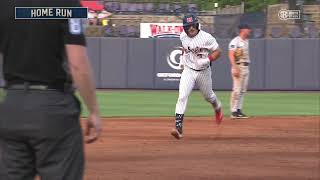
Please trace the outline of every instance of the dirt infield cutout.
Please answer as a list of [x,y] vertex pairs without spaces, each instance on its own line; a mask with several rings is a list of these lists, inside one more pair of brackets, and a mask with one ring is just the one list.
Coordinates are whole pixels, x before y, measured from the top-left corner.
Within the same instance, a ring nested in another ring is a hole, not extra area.
[[305,179],[319,179],[319,148],[320,128],[319,117],[256,117],[245,120],[233,120],[227,119],[219,126],[215,125],[213,118],[187,117],[184,126],[184,139],[177,140],[170,136],[170,131],[174,124],[173,118],[107,118],[104,122],[103,137],[95,144],[86,145],[86,167],[85,180],[143,180],[147,179],[158,180],[205,180],[264,179],[298,180]]

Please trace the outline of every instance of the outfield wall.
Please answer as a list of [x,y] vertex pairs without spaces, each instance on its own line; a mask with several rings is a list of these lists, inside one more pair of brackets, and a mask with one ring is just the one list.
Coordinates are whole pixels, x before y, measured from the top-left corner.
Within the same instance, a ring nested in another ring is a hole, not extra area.
[[[88,51],[95,69],[96,80],[98,88],[130,88],[153,89],[178,89],[179,78],[175,77],[179,71],[171,67],[168,62],[167,57],[172,55],[170,63],[179,62],[179,55],[174,56],[180,44],[179,39],[135,39],[101,38],[88,38]],[[253,90],[320,90],[320,39],[255,39],[250,41],[250,56],[252,63],[250,67],[251,73],[249,88]],[[227,57],[227,47],[230,39],[218,39],[218,43],[223,50],[223,54],[219,61],[213,63],[212,68],[214,89],[221,90],[231,89],[231,81],[229,61]],[[163,77],[168,75],[173,77]]]
[[[159,39],[93,38],[87,38],[88,51],[94,70],[96,82],[98,88],[115,88],[164,89],[177,89],[179,84],[179,70],[174,69],[179,61],[179,47],[180,43],[178,39]],[[251,72],[250,77],[249,89],[254,90],[320,90],[320,39],[255,39],[250,41],[250,57],[252,62],[250,68]],[[213,88],[217,90],[231,90],[231,84],[230,67],[227,55],[229,39],[217,39],[218,42],[223,51],[222,56],[219,60],[212,65]]]

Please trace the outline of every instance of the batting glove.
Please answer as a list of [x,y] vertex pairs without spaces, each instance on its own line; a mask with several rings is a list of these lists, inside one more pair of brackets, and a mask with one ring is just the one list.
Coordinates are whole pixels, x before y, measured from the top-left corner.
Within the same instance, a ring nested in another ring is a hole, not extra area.
[[198,61],[197,61],[199,66],[201,67],[205,67],[209,65],[212,60],[208,57],[203,59],[198,59]]

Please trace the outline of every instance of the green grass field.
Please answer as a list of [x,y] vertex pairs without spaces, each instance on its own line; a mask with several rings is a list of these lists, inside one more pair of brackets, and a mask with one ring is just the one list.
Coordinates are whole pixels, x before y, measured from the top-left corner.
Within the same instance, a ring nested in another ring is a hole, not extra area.
[[[176,101],[178,96],[178,91],[156,91],[112,90],[105,91],[99,91],[97,95],[101,110],[102,117],[150,117],[173,116],[174,114]],[[244,112],[251,116],[265,116],[269,115],[276,116],[316,115],[320,115],[320,92],[248,92],[245,97]],[[210,104],[205,101],[199,91],[194,91],[189,99],[186,115],[189,116],[211,116],[213,112]],[[229,102],[230,92],[222,91],[216,92],[216,93],[222,102],[226,116],[229,115]],[[87,115],[87,112],[84,107],[83,117]]]

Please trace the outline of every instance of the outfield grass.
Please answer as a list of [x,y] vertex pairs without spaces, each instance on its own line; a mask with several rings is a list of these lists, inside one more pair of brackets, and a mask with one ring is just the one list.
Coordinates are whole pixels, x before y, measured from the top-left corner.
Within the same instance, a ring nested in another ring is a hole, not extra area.
[[[176,101],[178,96],[178,91],[147,91],[115,90],[109,91],[98,91],[98,100],[101,107],[101,114],[105,117],[149,117],[172,116],[174,115]],[[278,116],[313,115],[320,115],[320,93],[314,92],[249,92],[245,97],[244,111],[249,115],[254,116],[265,116],[267,115]],[[211,106],[205,101],[203,99],[199,91],[194,91],[189,98],[189,101],[186,114],[188,116],[211,116],[213,113]],[[230,115],[229,108],[229,104],[230,92],[216,92],[223,104],[224,110],[226,115]],[[83,116],[87,116],[87,112],[84,108]]]

